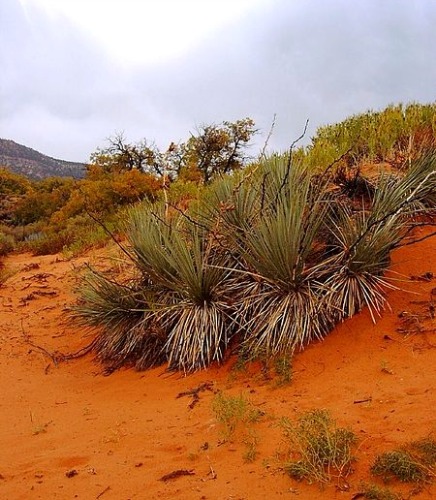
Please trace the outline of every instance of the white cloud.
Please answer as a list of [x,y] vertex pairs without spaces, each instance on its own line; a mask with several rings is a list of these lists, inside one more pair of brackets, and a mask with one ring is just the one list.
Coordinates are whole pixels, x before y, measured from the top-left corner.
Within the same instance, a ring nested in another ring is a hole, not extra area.
[[163,149],[172,141],[185,140],[196,125],[251,116],[265,133],[257,139],[260,144],[268,131],[273,115],[277,112],[277,124],[270,145],[283,150],[302,132],[306,118],[310,119],[308,138],[319,125],[334,122],[369,108],[379,109],[391,103],[412,101],[435,102],[436,66],[432,64],[436,42],[436,3],[420,0],[330,0],[323,2],[316,0],[172,0],[21,0],[21,6],[14,0],[2,0],[0,4],[0,100],[0,135],[29,145],[47,154],[73,160],[86,160],[91,152],[117,131],[124,131],[129,140],[154,139]]
[[122,0],[20,0],[25,9],[28,20],[32,23],[32,13],[35,8],[40,8],[54,21],[64,17],[88,34],[106,50],[109,57],[113,58],[124,67],[139,66],[146,64],[160,64],[164,61],[180,57],[203,40],[209,38],[219,29],[238,20],[246,13],[259,7],[264,1],[258,0]]

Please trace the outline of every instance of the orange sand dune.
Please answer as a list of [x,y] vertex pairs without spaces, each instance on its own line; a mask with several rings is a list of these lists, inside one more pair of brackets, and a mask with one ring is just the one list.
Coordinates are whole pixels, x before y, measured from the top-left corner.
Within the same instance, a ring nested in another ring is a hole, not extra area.
[[[351,499],[361,488],[361,481],[373,481],[368,470],[376,454],[436,431],[435,407],[436,354],[435,319],[419,320],[424,332],[400,333],[399,312],[423,315],[436,288],[436,278],[428,281],[409,279],[430,272],[436,274],[435,256],[436,238],[396,251],[392,271],[404,280],[397,284],[404,290],[389,292],[390,307],[374,326],[367,311],[339,326],[324,341],[312,345],[293,359],[293,381],[279,388],[276,381],[254,366],[242,371],[234,370],[235,359],[230,359],[225,365],[187,376],[166,373],[164,367],[143,373],[125,369],[103,377],[102,367],[89,356],[55,365],[49,354],[55,351],[72,352],[84,346],[89,340],[78,327],[69,322],[64,308],[75,301],[73,290],[85,262],[91,261],[102,267],[110,267],[101,250],[85,258],[65,260],[60,256],[33,257],[26,255],[9,256],[4,263],[14,273],[0,290],[0,499],[7,499],[199,499],[240,499],[287,498],[305,499],[330,498]],[[278,419],[284,416],[295,418],[303,412],[315,408],[327,408],[340,426],[350,426],[359,437],[353,474],[348,478],[348,488],[339,489],[334,483],[324,488],[291,479],[278,468],[275,457],[282,444]],[[264,413],[261,421],[252,425],[259,439],[258,456],[252,464],[244,461],[243,429],[236,432],[231,442],[223,442],[222,433],[212,410],[214,392],[220,390],[227,394],[243,394]],[[193,406],[191,396],[176,397],[181,393],[198,387],[205,382],[211,383]],[[426,486],[416,493],[416,499],[436,498],[436,486]],[[178,470],[189,471],[189,475],[181,475],[162,482],[161,477]],[[393,488],[407,496],[414,486],[394,484]]]

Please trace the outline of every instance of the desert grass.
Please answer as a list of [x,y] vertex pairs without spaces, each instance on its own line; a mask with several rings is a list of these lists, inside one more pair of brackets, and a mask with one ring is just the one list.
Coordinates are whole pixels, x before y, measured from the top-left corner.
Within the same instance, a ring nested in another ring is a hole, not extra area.
[[283,430],[286,445],[289,449],[288,458],[283,465],[284,470],[292,477],[322,484],[335,479],[339,484],[351,473],[352,453],[353,446],[356,442],[356,437],[350,429],[337,427],[335,422],[326,411],[317,409],[303,414],[295,424],[288,419],[283,419],[281,423]]
[[402,482],[415,482],[420,483],[434,480],[435,475],[436,453],[436,442],[430,435],[422,439],[408,443],[397,449],[380,454],[375,459],[371,467],[371,473],[376,476],[380,476],[386,481],[396,479]]

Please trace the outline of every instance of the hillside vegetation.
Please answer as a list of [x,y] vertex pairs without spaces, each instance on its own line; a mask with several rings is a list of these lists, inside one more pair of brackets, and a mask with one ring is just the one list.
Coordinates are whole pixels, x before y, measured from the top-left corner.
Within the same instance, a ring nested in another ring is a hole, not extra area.
[[321,339],[340,321],[355,314],[366,305],[374,318],[384,306],[384,293],[392,284],[383,276],[390,263],[390,252],[402,245],[411,243],[411,232],[417,221],[429,216],[436,204],[436,154],[430,154],[416,161],[404,176],[393,174],[381,176],[376,185],[369,184],[366,195],[359,194],[350,199],[334,182],[334,175],[316,176],[301,163],[291,163],[285,158],[274,158],[261,162],[256,169],[213,183],[187,211],[176,210],[164,202],[142,204],[131,210],[126,224],[127,244],[125,250],[136,272],[126,281],[115,281],[96,273],[88,277],[76,315],[87,323],[100,329],[93,346],[100,359],[114,366],[133,364],[141,370],[165,362],[173,369],[191,371],[222,360],[230,344],[236,343],[245,358],[270,357],[292,352],[303,347],[313,339]]
[[84,176],[85,170],[85,166],[83,163],[73,162],[52,158],[33,149],[22,145],[10,140],[0,139],[0,165],[6,167],[12,172],[28,177],[30,179],[36,180],[54,176],[80,178]]
[[[414,106],[404,110],[404,124],[411,112],[417,128],[407,129],[409,145],[401,164],[395,151],[404,141],[399,129],[389,151],[376,158],[385,135],[379,132],[372,148],[362,149],[358,143],[352,157],[350,147],[328,165],[314,167],[313,156],[327,131],[323,128],[308,149],[260,159],[249,166],[205,184],[186,210],[169,201],[167,195],[153,203],[143,203],[130,210],[124,226],[127,240],[124,250],[135,271],[127,281],[115,281],[99,274],[91,274],[83,288],[81,305],[76,308],[76,317],[99,330],[92,347],[101,360],[116,367],[126,364],[142,369],[166,362],[171,369],[191,371],[222,360],[230,345],[236,345],[243,358],[274,357],[301,349],[313,339],[321,339],[339,322],[368,307],[374,319],[383,309],[386,290],[393,286],[384,276],[393,249],[413,243],[413,228],[431,219],[436,203],[436,155],[434,149],[433,118],[423,106],[421,120],[415,116],[421,108]],[[384,114],[354,117],[347,122],[352,128],[368,121],[389,123],[388,117],[396,117],[399,108],[388,108]],[[367,176],[363,163],[377,160],[386,163],[391,158],[390,167]],[[331,130],[333,138],[337,129],[335,125]]]

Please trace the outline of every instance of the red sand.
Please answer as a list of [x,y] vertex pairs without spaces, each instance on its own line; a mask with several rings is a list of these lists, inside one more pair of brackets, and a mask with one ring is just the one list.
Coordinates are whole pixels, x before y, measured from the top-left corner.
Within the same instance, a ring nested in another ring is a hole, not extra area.
[[[376,455],[436,431],[435,407],[436,343],[434,318],[420,321],[426,332],[406,335],[398,332],[400,312],[425,313],[436,285],[436,278],[429,281],[411,280],[410,277],[436,271],[434,258],[436,238],[414,245],[395,252],[393,270],[402,276],[401,291],[389,292],[390,306],[374,326],[367,311],[340,325],[324,341],[312,345],[293,359],[293,382],[282,387],[253,367],[244,373],[232,369],[235,360],[186,377],[179,374],[167,374],[163,367],[147,372],[122,370],[105,377],[101,368],[90,356],[56,365],[38,346],[49,351],[73,352],[88,342],[82,331],[68,321],[65,310],[75,299],[73,289],[80,276],[80,266],[90,260],[106,268],[110,266],[101,250],[85,258],[65,260],[61,257],[17,255],[5,259],[6,267],[15,272],[0,290],[0,499],[168,499],[230,499],[296,498],[300,499],[335,498],[351,499],[361,488],[362,481],[371,482],[369,467]],[[349,488],[342,492],[334,482],[321,490],[319,486],[293,480],[278,468],[275,457],[282,444],[278,418],[285,416],[294,419],[303,412],[315,408],[328,409],[339,425],[351,427],[359,437],[352,474],[348,478]],[[244,463],[243,429],[237,431],[232,442],[222,442],[222,433],[212,410],[213,391],[200,392],[197,404],[190,409],[191,396],[176,397],[180,393],[195,388],[205,382],[213,382],[213,390],[222,390],[226,394],[245,395],[266,414],[253,428],[259,438],[258,456],[253,463]],[[436,497],[436,486],[426,486],[413,494],[420,499]],[[165,481],[159,480],[165,475],[180,469],[193,473]],[[392,488],[407,496],[415,486],[393,484]]]

